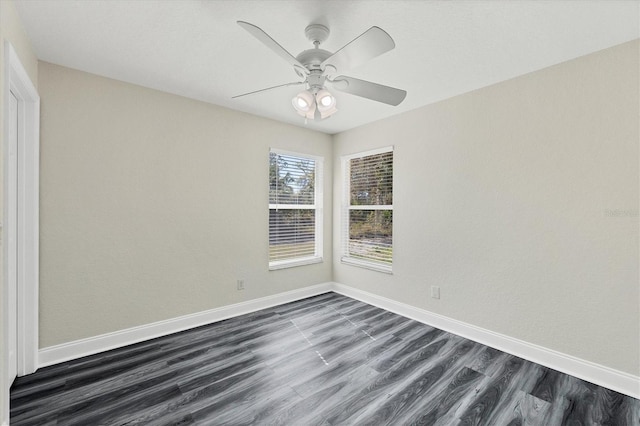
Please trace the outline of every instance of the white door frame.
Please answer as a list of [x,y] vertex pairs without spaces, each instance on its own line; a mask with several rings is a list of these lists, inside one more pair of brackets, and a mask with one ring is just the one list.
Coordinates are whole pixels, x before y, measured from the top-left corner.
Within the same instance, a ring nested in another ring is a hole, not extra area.
[[11,384],[17,375],[17,312],[18,308],[17,299],[17,277],[18,267],[17,263],[18,249],[17,245],[18,221],[17,215],[18,195],[17,157],[19,122],[19,102],[14,94],[10,93],[10,111],[8,115],[11,121],[5,121],[4,125],[8,130],[7,149],[3,151],[3,156],[8,159],[4,175],[6,178],[4,188],[3,206],[8,206],[2,219],[2,239],[8,243],[4,246],[9,248],[2,252],[7,254],[3,263],[4,267],[7,292],[7,337],[8,341],[7,350],[4,354],[8,361],[8,384]]
[[[17,292],[17,375],[21,376],[35,372],[38,366],[38,298],[39,276],[39,123],[40,97],[10,42],[4,42],[3,121],[8,124],[10,110],[9,105],[11,93],[18,99],[19,116],[18,131],[18,202],[17,209],[18,215]],[[3,131],[3,217],[7,217],[8,206],[6,197],[7,191],[9,125],[5,125]],[[3,304],[7,304],[8,282],[8,268],[12,266],[7,264],[8,242],[4,235],[2,239],[3,257],[3,275],[2,296]],[[8,306],[2,306],[2,327],[7,327]],[[3,348],[8,348],[8,334],[5,328],[4,335]],[[8,364],[3,366],[3,372],[8,372]],[[3,357],[4,363],[9,362],[5,353]]]

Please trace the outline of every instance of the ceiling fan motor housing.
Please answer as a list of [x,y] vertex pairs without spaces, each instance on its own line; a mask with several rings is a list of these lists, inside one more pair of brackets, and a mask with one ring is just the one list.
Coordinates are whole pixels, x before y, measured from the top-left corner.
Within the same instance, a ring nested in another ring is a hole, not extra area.
[[316,48],[314,49],[309,49],[302,52],[295,58],[309,70],[315,69],[319,69],[323,61],[332,55],[332,53],[323,49]]

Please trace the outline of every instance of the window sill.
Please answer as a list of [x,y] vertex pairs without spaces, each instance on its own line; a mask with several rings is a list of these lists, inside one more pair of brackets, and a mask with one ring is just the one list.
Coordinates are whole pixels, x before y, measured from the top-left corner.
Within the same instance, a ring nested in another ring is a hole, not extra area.
[[313,264],[319,263],[323,263],[323,257],[314,257],[296,258],[298,259],[285,260],[270,262],[269,265],[269,270],[277,270],[295,267]]
[[342,263],[363,268],[380,272],[392,275],[393,274],[391,265],[389,265],[373,262],[351,257],[345,257],[340,258]]

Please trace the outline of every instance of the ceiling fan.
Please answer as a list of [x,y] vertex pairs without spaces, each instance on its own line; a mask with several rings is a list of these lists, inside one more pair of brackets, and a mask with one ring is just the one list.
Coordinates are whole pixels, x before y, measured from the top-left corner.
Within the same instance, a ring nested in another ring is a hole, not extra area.
[[235,96],[236,98],[282,87],[304,85],[305,89],[292,99],[292,105],[297,112],[306,119],[327,118],[337,111],[335,98],[326,87],[372,100],[395,106],[399,105],[406,96],[406,91],[343,75],[341,73],[364,63],[394,48],[395,44],[392,38],[380,28],[375,25],[334,53],[320,48],[321,44],[328,38],[330,31],[326,26],[319,24],[312,24],[306,27],[305,34],[313,44],[314,48],[306,50],[294,57],[264,31],[255,25],[242,21],[236,21],[239,25],[291,65],[296,73],[302,80],[283,84]]

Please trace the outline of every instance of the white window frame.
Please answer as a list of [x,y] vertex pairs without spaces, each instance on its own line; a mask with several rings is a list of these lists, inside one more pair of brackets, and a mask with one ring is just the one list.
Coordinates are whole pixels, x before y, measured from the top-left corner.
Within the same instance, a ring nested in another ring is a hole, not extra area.
[[269,261],[269,271],[320,263],[323,262],[323,187],[324,159],[323,157],[273,148],[270,148],[269,154],[274,153],[280,155],[292,156],[315,161],[314,203],[313,205],[279,204],[269,203],[269,211],[276,209],[310,209],[315,210],[315,220],[314,255],[274,261]]
[[[372,150],[346,155],[341,157],[341,162],[344,185],[343,183],[342,210],[341,218],[342,226],[341,232],[342,244],[342,250],[341,263],[347,264],[389,274],[394,273],[392,268],[393,262],[389,264],[361,259],[349,255],[349,211],[353,209],[356,210],[361,210],[363,206],[350,206],[350,160],[363,157],[390,152],[394,152],[394,146],[388,146]],[[364,206],[373,209],[381,209],[393,211],[393,204],[389,206]],[[392,248],[394,243],[392,241]]]

